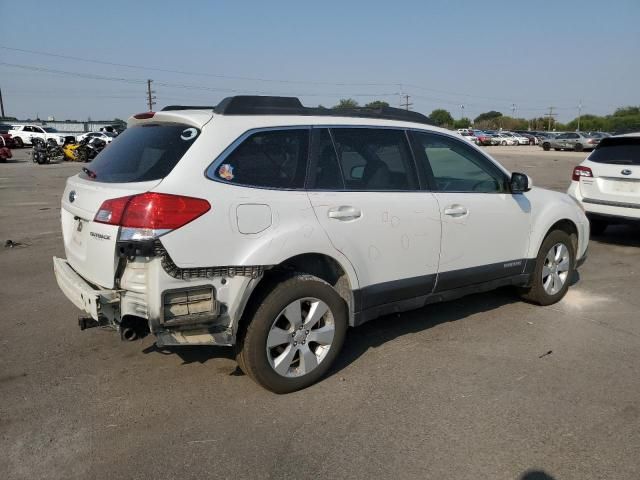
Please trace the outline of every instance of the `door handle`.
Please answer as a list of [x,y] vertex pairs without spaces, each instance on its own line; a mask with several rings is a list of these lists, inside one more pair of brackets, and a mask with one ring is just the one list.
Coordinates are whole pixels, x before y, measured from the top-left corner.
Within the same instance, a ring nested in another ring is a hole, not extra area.
[[445,215],[456,218],[460,217],[465,216],[469,213],[468,212],[467,208],[461,205],[456,204],[448,206],[444,210],[444,215]]
[[350,206],[342,206],[338,207],[335,207],[328,210],[328,217],[334,219],[341,220],[343,221],[356,219],[362,217],[362,212],[357,208]]

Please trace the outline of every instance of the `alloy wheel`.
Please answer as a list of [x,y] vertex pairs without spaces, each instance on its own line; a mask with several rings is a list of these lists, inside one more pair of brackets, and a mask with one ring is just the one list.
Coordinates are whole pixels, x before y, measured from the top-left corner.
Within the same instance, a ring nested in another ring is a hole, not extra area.
[[295,300],[285,307],[275,319],[267,336],[266,352],[271,367],[280,375],[286,377],[299,377],[307,374],[316,369],[326,357],[332,345],[335,333],[335,321],[329,306],[321,300],[310,297]]
[[564,286],[568,278],[570,267],[570,257],[569,250],[565,244],[561,243],[557,243],[550,249],[545,258],[542,270],[542,281],[545,292],[549,295],[556,295]]

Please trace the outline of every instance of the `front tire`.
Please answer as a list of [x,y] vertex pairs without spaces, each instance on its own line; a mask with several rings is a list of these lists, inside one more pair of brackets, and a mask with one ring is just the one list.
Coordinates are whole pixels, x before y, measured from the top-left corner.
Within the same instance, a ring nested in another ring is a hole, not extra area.
[[549,151],[550,149],[550,144],[548,143],[544,143],[542,148],[543,148],[544,151]]
[[24,143],[22,139],[19,137],[15,137],[14,140],[16,148],[22,148],[24,147]]
[[570,281],[575,268],[575,254],[572,240],[569,234],[560,230],[555,230],[548,235],[543,242],[538,253],[531,286],[520,291],[521,295],[524,300],[543,306],[556,303],[562,299],[568,290]]
[[276,393],[288,393],[305,388],[315,383],[325,375],[338,355],[345,338],[348,322],[348,309],[346,303],[330,285],[317,277],[305,274],[298,274],[277,283],[268,290],[264,299],[257,307],[244,332],[238,336],[238,363],[241,369],[263,387]]
[[574,151],[578,152],[582,152],[583,150],[583,145],[582,145],[578,143],[574,146]]

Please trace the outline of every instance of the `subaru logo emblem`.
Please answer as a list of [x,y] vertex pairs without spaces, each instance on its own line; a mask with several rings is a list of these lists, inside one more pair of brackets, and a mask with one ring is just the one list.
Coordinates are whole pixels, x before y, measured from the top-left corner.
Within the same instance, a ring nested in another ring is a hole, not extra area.
[[632,171],[628,169],[625,169],[620,172],[624,175],[631,175],[632,173]]
[[68,196],[70,202],[73,203],[77,197],[77,194],[75,190],[71,190],[69,194],[69,198]]

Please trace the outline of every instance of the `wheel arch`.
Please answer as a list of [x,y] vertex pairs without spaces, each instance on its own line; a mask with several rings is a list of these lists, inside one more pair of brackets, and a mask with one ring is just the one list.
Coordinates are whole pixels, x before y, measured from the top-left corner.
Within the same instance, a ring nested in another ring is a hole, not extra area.
[[570,236],[576,257],[579,255],[579,230],[576,222],[569,218],[561,218],[547,223],[546,227],[537,230],[538,236],[531,242],[529,254],[528,258],[536,258],[541,245],[551,232],[558,230],[566,232]]
[[295,273],[306,273],[319,278],[330,284],[345,301],[348,307],[349,315],[349,325],[354,326],[354,304],[353,291],[358,285],[357,278],[351,265],[346,265],[335,258],[324,253],[312,252],[292,256],[283,260],[266,271],[260,280],[253,285],[246,294],[243,308],[238,311],[237,320],[236,337],[240,336],[250,321],[254,311],[264,299],[273,285],[282,279]]

